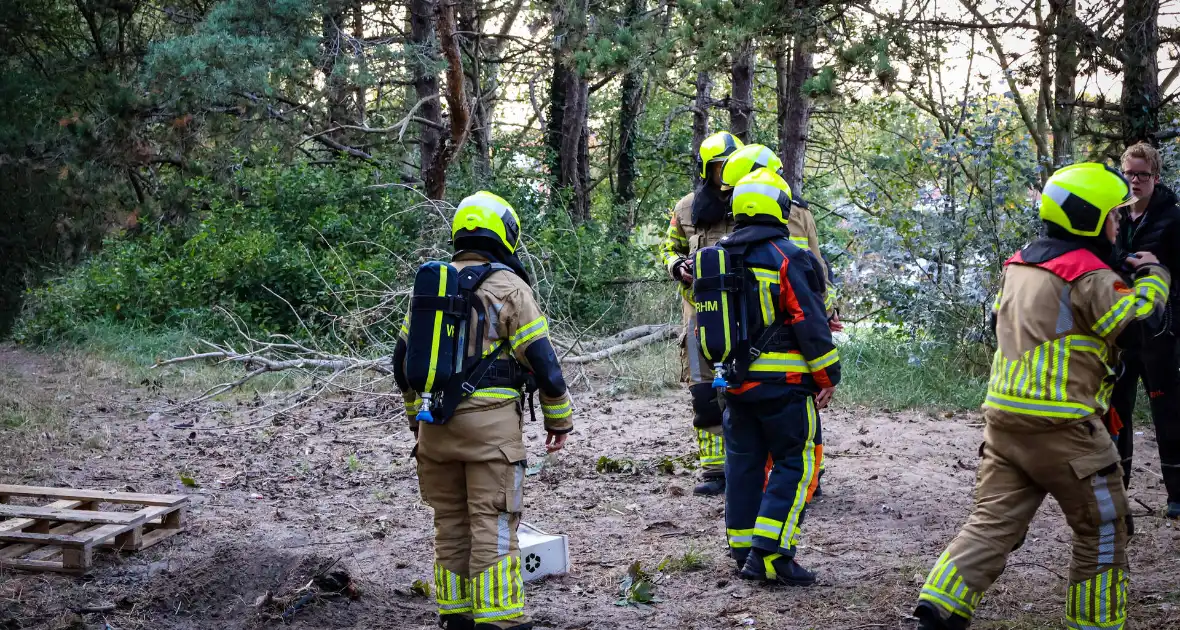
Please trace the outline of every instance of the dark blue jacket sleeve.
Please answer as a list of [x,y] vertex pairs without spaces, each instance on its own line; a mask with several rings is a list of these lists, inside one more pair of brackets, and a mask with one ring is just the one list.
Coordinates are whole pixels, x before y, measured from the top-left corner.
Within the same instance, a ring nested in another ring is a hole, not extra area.
[[819,276],[812,262],[813,256],[807,250],[800,250],[784,258],[780,272],[779,309],[792,329],[801,352],[817,385],[823,388],[835,386],[840,382],[840,366],[838,352],[833,343],[823,299],[824,282]]

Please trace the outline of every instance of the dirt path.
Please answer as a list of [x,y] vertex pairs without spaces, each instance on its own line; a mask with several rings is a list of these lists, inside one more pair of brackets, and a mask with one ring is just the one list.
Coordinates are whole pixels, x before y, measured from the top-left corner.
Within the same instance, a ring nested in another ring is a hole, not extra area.
[[[284,625],[261,617],[253,602],[268,591],[286,597],[329,562],[350,572],[364,591],[360,599],[321,601],[293,616],[286,628],[433,628],[432,603],[409,592],[413,581],[431,576],[431,512],[419,503],[408,428],[390,410],[341,400],[263,424],[255,400],[236,400],[178,416],[156,413],[171,392],[107,377],[81,359],[59,360],[0,347],[0,393],[68,410],[45,427],[0,427],[0,482],[194,494],[191,532],[154,548],[119,558],[103,552],[90,578],[0,571],[0,628],[195,629],[270,628]],[[826,491],[810,508],[799,559],[821,577],[815,588],[768,590],[740,581],[724,552],[722,500],[692,497],[692,471],[660,472],[659,462],[691,453],[687,397],[678,391],[643,400],[584,391],[576,395],[579,425],[559,463],[528,479],[526,520],[543,530],[570,534],[572,572],[529,586],[528,603],[541,627],[569,629],[860,628],[913,628],[908,614],[925,572],[968,513],[981,430],[977,414],[949,417],[838,407],[825,414]],[[1027,544],[1012,556],[1009,569],[985,600],[974,628],[1061,628],[1069,539],[1060,510],[1050,500],[1034,521]],[[1133,501],[1139,532],[1132,542],[1132,618],[1138,628],[1180,628],[1180,587],[1175,578],[1180,536],[1174,526]],[[703,569],[664,573],[654,587],[661,602],[645,610],[616,606],[618,582],[633,560],[652,572],[665,557],[681,558],[690,551],[703,557]],[[1164,501],[1158,475],[1137,471],[1132,496],[1155,508]],[[603,455],[635,461],[635,473],[598,474],[594,464]],[[1144,429],[1138,452],[1146,469],[1158,470],[1152,433]],[[80,616],[70,611],[95,602],[115,603],[114,612]],[[539,425],[528,425],[530,454],[543,454]],[[192,475],[202,487],[183,487],[180,472]]]

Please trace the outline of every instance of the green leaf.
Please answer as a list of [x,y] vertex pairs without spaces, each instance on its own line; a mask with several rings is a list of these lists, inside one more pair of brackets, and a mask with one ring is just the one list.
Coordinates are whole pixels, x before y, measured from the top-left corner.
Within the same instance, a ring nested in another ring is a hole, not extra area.
[[198,483],[195,478],[185,473],[180,473],[180,480],[184,486],[192,488],[196,488],[200,487]]

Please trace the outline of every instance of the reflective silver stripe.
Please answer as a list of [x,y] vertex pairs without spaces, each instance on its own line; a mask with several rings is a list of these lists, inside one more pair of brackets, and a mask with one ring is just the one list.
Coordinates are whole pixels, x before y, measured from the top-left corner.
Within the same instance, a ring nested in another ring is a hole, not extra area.
[[473,617],[477,619],[497,618],[508,619],[522,615],[524,610],[523,604],[521,606],[498,608],[496,610],[481,612],[474,612]]
[[1060,298],[1059,310],[1056,327],[1056,332],[1059,336],[1069,331],[1074,327],[1070,297],[1071,285],[1067,283],[1063,286]]
[[473,206],[489,209],[495,211],[502,217],[509,212],[509,207],[495,199],[485,195],[472,195],[462,201],[457,209]]
[[509,527],[510,519],[510,514],[506,512],[499,513],[498,521],[497,554],[503,556],[508,554],[510,550],[511,540],[511,535]]
[[1112,565],[1114,562],[1115,538],[1115,525],[1111,522],[1105,522],[1100,527],[1098,548],[1099,552],[1097,562],[1100,567]]
[[701,368],[701,354],[698,340],[696,336],[696,316],[694,315],[689,320],[686,337],[686,351],[688,356],[690,384],[699,384],[705,381]]
[[730,535],[728,539],[730,543],[752,543],[753,535]]
[[1059,206],[1063,207],[1066,202],[1072,193],[1060,186],[1054,183],[1049,183],[1043,188],[1042,193],[1043,195],[1047,196]]
[[785,192],[769,184],[755,183],[739,184],[734,190],[733,195],[733,199],[745,194],[759,194],[777,200],[780,194]]
[[1092,483],[1100,512],[1100,518],[1102,522],[1114,522],[1117,518],[1117,514],[1110,490],[1108,484],[1108,477],[1094,474]]
[[757,523],[754,528],[756,532],[762,533],[766,537],[777,541],[782,534],[782,528],[776,528],[768,524],[762,523]]

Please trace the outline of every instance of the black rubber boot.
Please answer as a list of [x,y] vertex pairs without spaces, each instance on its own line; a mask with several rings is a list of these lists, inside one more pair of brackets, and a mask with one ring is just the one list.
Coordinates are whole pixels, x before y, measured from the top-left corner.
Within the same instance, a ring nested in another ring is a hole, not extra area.
[[724,494],[726,486],[725,476],[707,477],[694,487],[693,494],[700,496],[714,496]]
[[919,619],[918,630],[966,630],[970,622],[965,618],[955,614],[950,614],[948,619],[943,618],[943,613],[934,605],[928,602],[922,601],[917,606],[914,615]]
[[445,630],[474,630],[475,624],[473,619],[464,615],[454,614],[449,614],[445,615],[440,615],[439,622],[439,627]]
[[1127,532],[1128,537],[1133,536],[1135,532],[1133,514],[1126,514],[1125,521]]
[[1170,502],[1167,504],[1166,517],[1170,519],[1180,519],[1180,503],[1176,502]]
[[[759,580],[791,586],[809,586],[814,584],[816,580],[815,574],[805,569],[793,559],[777,554],[767,554],[759,550],[753,550],[749,555],[741,573],[742,579]],[[766,564],[767,559],[773,557],[771,563],[775,576],[768,575]]]
[[520,624],[504,627],[489,623],[481,623],[474,626],[474,630],[531,630],[534,628],[534,624],[531,620]]

